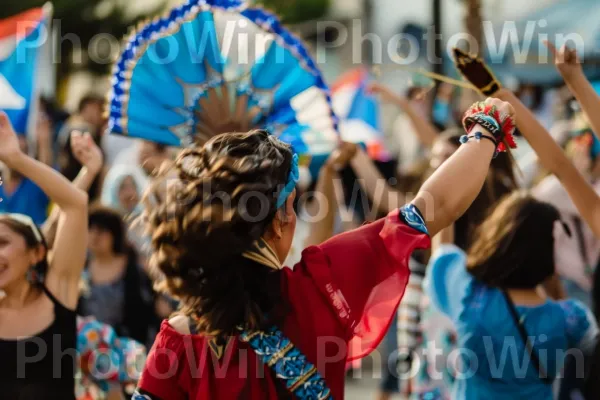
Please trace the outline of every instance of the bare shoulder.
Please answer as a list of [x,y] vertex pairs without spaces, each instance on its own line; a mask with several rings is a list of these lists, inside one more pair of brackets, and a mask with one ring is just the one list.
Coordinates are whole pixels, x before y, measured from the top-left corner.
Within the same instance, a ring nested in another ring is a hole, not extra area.
[[191,334],[190,327],[190,318],[185,315],[177,315],[169,319],[169,325],[179,333],[183,335],[187,335]]

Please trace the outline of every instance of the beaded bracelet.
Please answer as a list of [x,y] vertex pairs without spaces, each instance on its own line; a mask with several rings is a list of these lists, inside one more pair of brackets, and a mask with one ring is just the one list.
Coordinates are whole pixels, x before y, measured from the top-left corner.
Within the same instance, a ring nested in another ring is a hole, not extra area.
[[497,141],[492,137],[485,135],[484,135],[480,132],[475,132],[475,134],[467,135],[462,135],[459,140],[460,140],[461,144],[466,144],[469,140],[474,138],[478,143],[482,139],[486,139],[491,141],[494,145],[494,151],[493,158],[496,158],[499,153]]

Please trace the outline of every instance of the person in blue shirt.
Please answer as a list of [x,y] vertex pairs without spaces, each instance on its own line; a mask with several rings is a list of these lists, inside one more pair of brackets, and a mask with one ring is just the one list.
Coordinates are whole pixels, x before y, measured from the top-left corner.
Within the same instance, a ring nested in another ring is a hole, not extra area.
[[[48,196],[32,181],[13,169],[5,168],[2,174],[2,185],[0,185],[0,213],[8,213],[23,214],[28,216],[39,226],[43,224],[46,219],[48,214],[49,200]],[[27,141],[25,136],[18,136],[20,150],[27,155]]]
[[453,389],[453,399],[553,399],[552,383],[560,374],[567,354],[573,355],[578,362],[583,375],[583,358],[594,351],[598,328],[590,310],[581,303],[574,300],[557,301],[550,299],[542,285],[553,277],[555,272],[553,245],[553,229],[560,229],[560,215],[553,206],[539,201],[520,191],[516,191],[502,200],[480,227],[472,245],[466,253],[454,245],[442,244],[431,258],[425,282],[425,288],[434,306],[452,319],[458,334],[459,367]]

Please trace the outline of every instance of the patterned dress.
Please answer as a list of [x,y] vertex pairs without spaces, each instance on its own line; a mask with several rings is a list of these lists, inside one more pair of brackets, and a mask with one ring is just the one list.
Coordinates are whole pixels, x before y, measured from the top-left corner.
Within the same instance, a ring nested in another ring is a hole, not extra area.
[[146,359],[146,350],[144,346],[131,339],[117,337],[113,328],[108,325],[99,322],[91,317],[78,317],[77,324],[78,331],[77,346],[79,372],[76,381],[76,399],[81,400],[97,400],[104,399],[113,385],[120,385],[132,393],[139,378]]

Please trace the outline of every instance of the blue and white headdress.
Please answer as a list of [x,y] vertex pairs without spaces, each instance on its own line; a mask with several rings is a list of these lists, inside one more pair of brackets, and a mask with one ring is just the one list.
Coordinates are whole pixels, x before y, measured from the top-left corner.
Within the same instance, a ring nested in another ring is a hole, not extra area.
[[173,9],[165,16],[140,27],[126,39],[126,45],[115,66],[109,103],[109,130],[113,133],[127,135],[172,146],[186,146],[194,142],[203,143],[216,134],[262,128],[293,146],[296,153],[322,160],[336,148],[338,141],[337,119],[334,115],[328,88],[316,64],[301,41],[284,28],[275,15],[239,0],[188,0],[185,4]]

